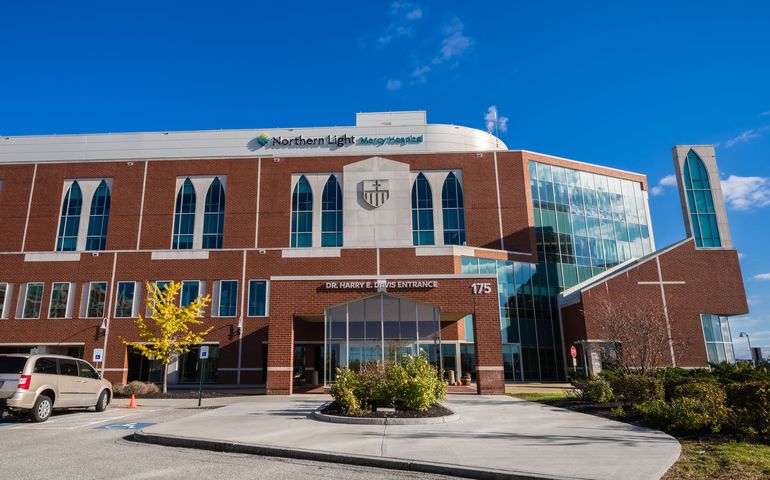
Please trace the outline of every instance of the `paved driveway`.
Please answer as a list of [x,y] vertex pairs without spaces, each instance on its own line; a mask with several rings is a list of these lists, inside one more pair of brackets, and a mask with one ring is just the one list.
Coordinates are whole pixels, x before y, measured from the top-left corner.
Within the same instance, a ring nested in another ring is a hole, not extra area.
[[504,396],[450,396],[445,404],[462,417],[456,422],[433,425],[393,426],[332,424],[309,419],[308,415],[329,397],[296,395],[289,397],[264,397],[143,429],[144,434],[297,449],[366,458],[404,459],[433,464],[453,465],[482,470],[567,478],[623,479],[658,479],[678,457],[681,448],[675,439],[661,432]]

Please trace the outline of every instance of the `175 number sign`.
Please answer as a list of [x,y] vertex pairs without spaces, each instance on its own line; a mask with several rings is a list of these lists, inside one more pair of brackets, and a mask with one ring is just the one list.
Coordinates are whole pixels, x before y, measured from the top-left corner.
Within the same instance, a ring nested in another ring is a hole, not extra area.
[[472,283],[471,286],[472,292],[474,295],[483,294],[490,294],[492,291],[491,283]]

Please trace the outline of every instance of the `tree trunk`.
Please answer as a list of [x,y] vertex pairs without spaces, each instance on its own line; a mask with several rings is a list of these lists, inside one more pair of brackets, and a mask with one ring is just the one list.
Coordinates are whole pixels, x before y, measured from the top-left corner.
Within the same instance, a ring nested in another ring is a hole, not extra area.
[[167,392],[167,385],[168,367],[168,363],[164,361],[163,368],[163,382],[162,393],[166,394]]

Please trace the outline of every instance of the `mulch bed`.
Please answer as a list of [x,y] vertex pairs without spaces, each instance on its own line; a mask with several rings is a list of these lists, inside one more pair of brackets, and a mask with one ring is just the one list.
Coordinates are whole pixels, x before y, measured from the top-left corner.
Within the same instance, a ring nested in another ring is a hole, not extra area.
[[397,410],[393,412],[374,411],[364,415],[348,415],[340,408],[339,404],[335,401],[326,406],[320,413],[330,415],[352,417],[381,418],[423,418],[440,417],[452,415],[452,411],[439,404],[434,404],[425,411],[407,410]]
[[612,412],[612,409],[624,405],[620,402],[600,403],[596,403],[576,398],[566,398],[562,399],[549,399],[538,401],[541,403],[556,407],[593,415],[608,419],[620,421],[640,426],[645,426],[641,415],[629,406],[625,406],[622,414],[618,415]]

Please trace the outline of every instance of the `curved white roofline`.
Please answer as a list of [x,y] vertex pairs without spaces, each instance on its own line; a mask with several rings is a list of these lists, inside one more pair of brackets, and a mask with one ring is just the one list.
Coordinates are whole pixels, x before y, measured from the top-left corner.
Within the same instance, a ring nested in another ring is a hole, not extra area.
[[426,124],[424,111],[406,112],[358,113],[356,126],[186,131],[18,136],[0,136],[0,163],[68,162],[189,158],[234,158],[241,157],[358,155],[490,151],[507,149],[506,145],[498,138],[486,132],[468,127],[440,124]]

